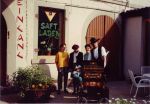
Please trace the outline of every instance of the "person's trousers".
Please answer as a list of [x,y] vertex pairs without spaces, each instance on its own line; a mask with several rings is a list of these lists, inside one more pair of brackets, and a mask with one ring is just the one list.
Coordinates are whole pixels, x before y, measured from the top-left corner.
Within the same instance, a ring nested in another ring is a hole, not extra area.
[[73,77],[73,83],[74,93],[78,92],[79,91],[79,87],[80,83],[79,78]]
[[62,67],[64,68],[59,68],[58,71],[58,81],[57,79],[58,83],[58,90],[61,90],[62,88],[62,83],[63,81],[62,80],[64,76],[64,92],[66,90],[68,77],[68,68],[66,67]]

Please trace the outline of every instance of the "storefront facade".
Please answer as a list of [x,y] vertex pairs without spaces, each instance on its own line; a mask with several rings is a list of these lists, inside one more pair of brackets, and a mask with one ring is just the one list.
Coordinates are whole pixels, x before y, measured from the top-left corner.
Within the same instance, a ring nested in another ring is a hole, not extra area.
[[[73,44],[78,44],[80,47],[80,51],[84,52],[84,45],[89,42],[90,37],[100,38],[102,44],[112,53],[110,56],[110,64],[111,72],[110,70],[112,80],[122,79],[121,62],[121,52],[116,50],[118,49],[121,50],[122,43],[121,42],[121,19],[119,16],[120,12],[139,7],[140,4],[133,5],[125,0],[119,1],[111,1],[105,0],[101,1],[97,0],[13,0],[10,4],[2,13],[3,18],[6,22],[7,31],[6,44],[7,42],[6,51],[7,49],[6,58],[6,68],[4,72],[6,72],[6,76],[10,76],[14,72],[20,67],[24,67],[28,66],[32,64],[38,64],[42,67],[48,69],[50,72],[52,77],[57,78],[57,71],[55,63],[55,55],[58,50],[60,44],[64,41],[67,45],[67,50],[69,53],[73,50],[71,48]],[[112,73],[118,73],[116,76]],[[140,6],[141,7],[145,5],[146,3]]]

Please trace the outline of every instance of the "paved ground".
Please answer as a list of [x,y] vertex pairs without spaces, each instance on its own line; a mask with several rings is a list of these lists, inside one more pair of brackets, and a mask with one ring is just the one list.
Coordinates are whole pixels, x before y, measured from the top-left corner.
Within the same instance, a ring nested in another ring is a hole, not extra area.
[[[130,86],[132,84],[128,83],[130,82],[122,81],[117,82],[119,81],[115,82],[108,82],[107,85],[109,88],[109,97],[110,99],[115,98],[119,98],[117,97],[121,98],[130,99],[132,98],[134,93],[132,93],[132,95],[129,94]],[[47,100],[42,101],[40,100],[36,102],[49,103],[76,103],[77,101],[77,96],[75,95],[70,94],[72,93],[66,94],[62,92],[59,96],[55,91],[54,93],[50,94],[55,98],[50,98]],[[27,101],[28,100],[25,100],[21,99],[19,95],[16,93],[11,94],[13,93],[9,94],[3,94],[1,97],[1,102],[0,102],[1,104],[4,103],[19,103],[19,102],[23,103]],[[148,97],[147,98],[145,93],[144,94],[142,90],[140,90],[137,96],[137,99],[142,100],[148,100]],[[150,95],[150,92],[147,88],[145,92],[146,92],[147,94],[147,96],[149,92]],[[134,91],[133,92],[136,90],[134,88]],[[28,102],[30,102],[29,100]],[[71,91],[71,88],[70,89]]]

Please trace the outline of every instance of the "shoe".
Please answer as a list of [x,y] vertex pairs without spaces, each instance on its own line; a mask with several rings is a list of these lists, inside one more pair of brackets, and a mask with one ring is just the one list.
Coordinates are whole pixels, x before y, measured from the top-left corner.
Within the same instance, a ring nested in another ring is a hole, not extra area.
[[48,96],[52,99],[54,99],[56,97],[53,95]]

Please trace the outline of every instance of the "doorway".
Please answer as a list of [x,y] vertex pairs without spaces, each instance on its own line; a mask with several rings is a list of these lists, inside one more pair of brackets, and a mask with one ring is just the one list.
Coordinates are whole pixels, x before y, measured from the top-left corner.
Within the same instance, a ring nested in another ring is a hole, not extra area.
[[1,75],[0,79],[1,83],[0,82],[1,86],[6,86],[6,75],[7,77],[6,73],[7,65],[6,67],[7,63],[7,29],[6,22],[3,15],[1,13],[1,32],[0,45],[1,45],[0,49],[1,53],[0,54],[1,58],[0,67],[0,75]]
[[121,63],[121,40],[120,31],[117,24],[116,23],[111,17],[105,15],[101,15],[96,17],[90,22],[90,23],[87,30],[86,37],[86,43],[90,43],[91,36],[92,37],[96,37],[94,38],[100,39],[100,43],[99,44],[100,46],[104,46],[110,53],[108,55],[108,60],[106,69],[108,74],[108,79],[111,80],[122,80],[123,78],[123,71],[121,67],[122,66]]

